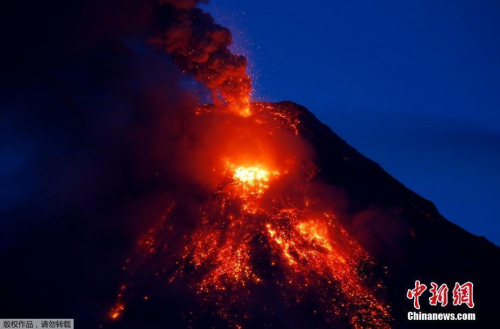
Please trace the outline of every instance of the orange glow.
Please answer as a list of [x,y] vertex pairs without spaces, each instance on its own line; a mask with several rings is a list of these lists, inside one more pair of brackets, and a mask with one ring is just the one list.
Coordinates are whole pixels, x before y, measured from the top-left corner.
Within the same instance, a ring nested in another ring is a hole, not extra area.
[[265,182],[269,181],[269,172],[258,168],[259,167],[238,167],[235,171],[234,178],[240,181],[244,184],[252,186],[258,185],[262,186],[264,181]]
[[275,170],[268,170],[264,165],[256,165],[246,166],[234,165],[226,160],[226,174],[232,175],[233,182],[227,189],[228,197],[225,202],[227,202],[233,198],[240,199],[242,202],[241,209],[248,213],[255,213],[259,211],[259,201],[264,196],[265,192],[269,187],[270,182],[278,178],[280,175],[279,171]]
[[[287,306],[294,307],[312,295],[327,320],[333,322],[340,316],[348,317],[351,327],[388,327],[391,319],[388,306],[376,297],[371,284],[380,285],[371,275],[370,269],[376,265],[372,259],[341,225],[331,204],[336,201],[330,196],[318,191],[314,178],[318,170],[311,161],[312,157],[299,134],[299,120],[289,113],[274,113],[272,108],[254,106],[251,117],[244,118],[205,107],[195,113],[201,123],[210,122],[210,130],[201,129],[203,141],[208,141],[209,152],[201,151],[184,163],[197,163],[197,167],[190,167],[193,176],[209,192],[194,210],[193,228],[185,229],[176,222],[175,216],[165,216],[139,240],[141,262],[164,260],[164,264],[153,263],[155,277],[169,272],[166,282],[189,282],[188,286],[202,302],[216,305],[217,315],[228,321],[236,329],[242,314],[233,314],[235,308],[247,309],[250,294],[261,285],[268,285],[276,288],[285,299]],[[117,312],[116,308],[111,311],[118,317],[123,308]],[[269,268],[280,275],[269,275]],[[177,209],[172,205],[167,212]],[[204,121],[205,117],[217,119]]]
[[124,305],[122,304],[118,304],[114,307],[113,307],[109,314],[109,317],[113,320],[115,320],[119,318],[122,313],[124,309]]
[[241,101],[238,103],[241,103],[241,105],[236,105],[237,111],[242,117],[249,117],[252,113],[250,107],[249,96],[245,95],[243,95]]
[[247,117],[251,115],[251,112],[249,107],[247,107],[243,108],[240,112],[240,115],[244,116],[242,117]]
[[328,230],[327,226],[319,224],[313,221],[307,222],[302,222],[297,225],[298,230],[302,236],[310,242],[310,243],[319,245],[319,246],[323,247],[329,251],[332,251],[332,247],[329,242],[327,235]]
[[[271,177],[275,177],[279,176],[279,172],[277,171],[270,172],[266,170],[262,169],[258,166],[253,166],[247,167],[241,166],[234,169],[233,179],[234,177],[235,182],[243,187],[243,190],[252,194],[256,196],[261,196],[264,192],[269,186],[268,184]],[[241,195],[244,197],[246,196],[243,194]]]

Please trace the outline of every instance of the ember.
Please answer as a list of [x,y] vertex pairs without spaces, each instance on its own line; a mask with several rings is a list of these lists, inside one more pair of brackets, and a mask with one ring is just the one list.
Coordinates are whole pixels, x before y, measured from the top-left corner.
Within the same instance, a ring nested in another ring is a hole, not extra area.
[[[264,286],[277,292],[284,306],[293,310],[305,302],[314,307],[314,314],[321,313],[326,324],[348,323],[352,326],[387,327],[390,322],[389,307],[375,295],[381,284],[368,274],[376,265],[368,254],[345,231],[337,218],[334,199],[318,191],[319,185],[314,179],[318,171],[309,145],[299,134],[300,121],[293,111],[280,111],[268,105],[250,102],[250,80],[246,73],[246,58],[230,53],[231,36],[228,30],[214,23],[213,18],[196,7],[198,1],[165,0],[170,20],[165,33],[151,41],[162,46],[180,67],[211,88],[215,106],[202,106],[194,111],[192,121],[184,127],[179,168],[189,185],[197,186],[197,203],[190,203],[196,192],[178,197],[169,208],[168,213],[140,239],[136,268],[151,268],[154,279],[173,284],[184,285],[202,305],[214,305],[214,316],[222,319],[229,327],[240,328],[253,318],[249,309],[256,292]],[[124,301],[132,296],[119,294],[118,303],[109,314],[112,319],[118,318],[124,309]],[[139,274],[130,273],[131,281]]]
[[[186,282],[202,304],[217,305],[216,315],[233,327],[243,325],[244,321],[237,320],[244,314],[253,291],[263,285],[275,287],[281,295],[286,306],[293,308],[307,301],[314,304],[328,323],[338,323],[339,319],[345,319],[353,327],[362,326],[387,327],[390,322],[389,307],[375,296],[382,284],[368,274],[376,265],[371,258],[342,227],[336,215],[332,200],[315,192],[318,184],[313,180],[318,169],[313,164],[305,142],[295,132],[296,126],[289,126],[290,114],[282,113],[278,115],[272,110],[257,103],[252,105],[253,117],[233,121],[234,115],[214,107],[196,115],[197,120],[216,122],[212,129],[221,134],[216,141],[217,148],[209,152],[214,159],[204,159],[206,163],[222,163],[201,176],[211,176],[218,182],[210,193],[213,197],[207,198],[199,205],[193,227],[183,233],[185,238],[180,239],[171,232],[184,231],[170,214],[149,231],[141,240],[143,266],[151,266],[169,283]],[[235,141],[224,137],[234,132],[224,130],[226,120],[232,121],[231,126],[244,137],[235,143],[240,147],[231,147]],[[182,245],[169,250],[166,245]],[[183,211],[175,206],[172,212]],[[254,136],[250,141],[246,140],[250,134]]]

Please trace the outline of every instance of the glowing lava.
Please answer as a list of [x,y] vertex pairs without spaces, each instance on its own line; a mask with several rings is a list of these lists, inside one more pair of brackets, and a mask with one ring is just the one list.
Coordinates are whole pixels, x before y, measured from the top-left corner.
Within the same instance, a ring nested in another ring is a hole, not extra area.
[[[213,163],[223,163],[220,167],[212,169],[212,178],[218,180],[218,186],[197,205],[192,224],[187,228],[180,223],[172,213],[184,214],[181,207],[170,207],[168,216],[160,221],[141,240],[141,265],[154,268],[155,276],[173,284],[184,282],[201,304],[215,306],[214,316],[223,320],[231,327],[240,328],[253,318],[249,310],[257,294],[270,290],[288,308],[295,309],[307,304],[331,326],[347,324],[353,327],[388,327],[391,320],[388,306],[377,297],[382,285],[369,273],[378,266],[340,224],[329,196],[319,192],[314,177],[318,170],[311,161],[309,154],[296,146],[303,142],[297,132],[297,122],[283,113],[276,114],[257,111],[249,118],[238,129],[240,136],[251,136],[256,130],[269,133],[253,134],[255,144],[243,144],[246,140],[236,142],[237,147],[231,147],[233,141],[224,137],[217,141],[221,154],[216,154]],[[117,317],[123,308],[123,297],[111,313],[112,318]],[[222,118],[233,121],[234,114],[219,114]],[[197,113],[201,116],[213,115],[209,110]],[[276,150],[275,156],[268,155],[269,150]],[[265,301],[259,300],[266,309]],[[239,145],[250,145],[247,149]],[[242,157],[247,161],[236,161]],[[218,120],[221,126],[225,120]]]
[[269,186],[268,184],[271,178],[275,178],[279,176],[280,172],[276,171],[271,172],[263,169],[259,166],[252,166],[248,167],[240,166],[235,168],[233,176],[236,185],[242,188],[240,195],[243,198],[248,198],[250,194],[255,197],[260,197]]
[[114,307],[112,309],[109,314],[109,317],[113,320],[117,320],[120,316],[124,309],[124,305],[119,303]]
[[262,183],[269,181],[269,172],[265,170],[259,169],[259,167],[237,167],[233,176],[233,177],[241,182],[246,185],[252,186],[258,185],[262,187],[266,186]]

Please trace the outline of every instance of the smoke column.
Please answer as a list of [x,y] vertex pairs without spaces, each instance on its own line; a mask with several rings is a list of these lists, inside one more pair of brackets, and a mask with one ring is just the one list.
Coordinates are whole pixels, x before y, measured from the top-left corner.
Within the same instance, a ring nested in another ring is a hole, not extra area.
[[250,115],[249,103],[251,88],[251,80],[247,73],[247,59],[243,56],[233,54],[228,47],[232,44],[232,35],[228,29],[215,23],[213,17],[196,6],[204,1],[196,0],[161,0],[160,5],[160,19],[163,25],[161,33],[150,40],[154,44],[162,47],[173,59],[185,73],[192,74],[196,80],[201,82],[211,89],[214,104],[227,104],[234,111],[244,116]]

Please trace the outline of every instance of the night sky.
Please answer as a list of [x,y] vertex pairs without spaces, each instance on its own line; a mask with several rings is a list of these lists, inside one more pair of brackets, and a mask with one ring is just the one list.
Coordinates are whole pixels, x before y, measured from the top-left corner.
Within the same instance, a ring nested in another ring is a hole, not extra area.
[[500,44],[500,5],[494,1],[303,1],[247,1],[214,0],[205,7],[222,23],[231,27],[236,42],[235,49],[249,56],[254,83],[254,98],[269,101],[290,100],[305,106],[343,138],[362,153],[379,163],[382,167],[408,187],[434,203],[446,218],[475,234],[484,236],[500,245],[500,234],[498,198],[500,194]]

